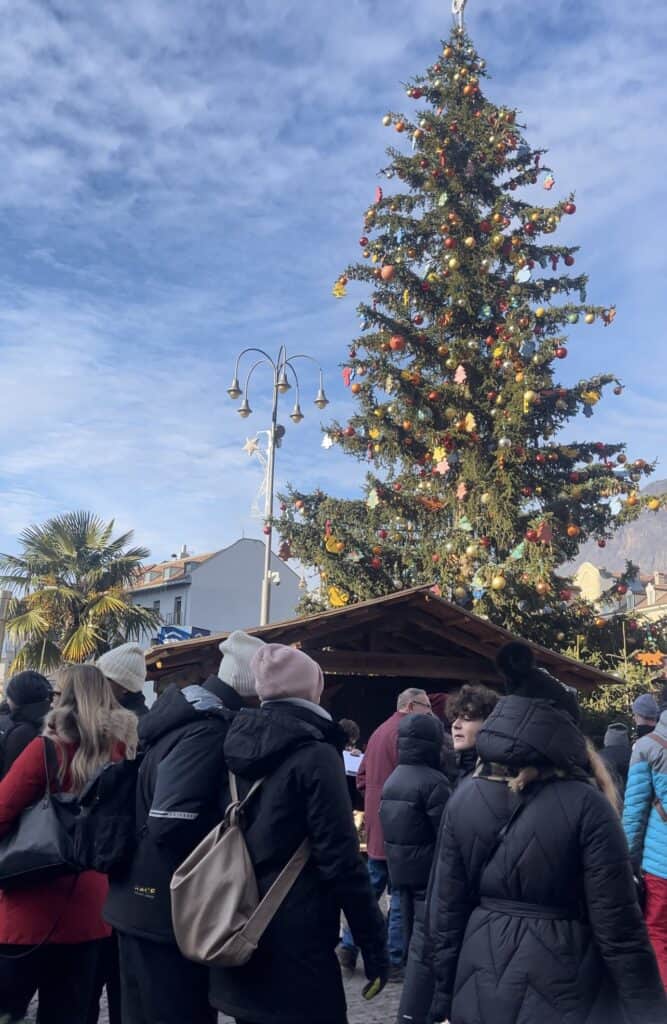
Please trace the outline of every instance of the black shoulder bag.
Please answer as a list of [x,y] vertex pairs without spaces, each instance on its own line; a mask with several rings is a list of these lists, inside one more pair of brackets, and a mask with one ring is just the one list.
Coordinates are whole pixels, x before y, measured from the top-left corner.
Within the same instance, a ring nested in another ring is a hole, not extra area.
[[62,875],[78,873],[79,869],[77,865],[73,847],[73,838],[75,823],[80,811],[78,800],[74,795],[60,792],[51,794],[49,762],[50,757],[55,760],[55,754],[50,741],[44,738],[45,791],[40,800],[23,811],[14,830],[0,841],[0,889],[7,890],[32,886]]

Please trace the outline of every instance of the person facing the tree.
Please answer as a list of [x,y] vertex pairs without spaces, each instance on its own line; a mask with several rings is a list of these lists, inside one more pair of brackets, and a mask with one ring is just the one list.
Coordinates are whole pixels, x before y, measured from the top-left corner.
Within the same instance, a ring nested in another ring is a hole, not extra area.
[[500,650],[497,661],[507,689],[480,731],[476,740],[481,763],[474,777],[452,795],[445,812],[430,887],[428,955],[435,971],[435,991],[429,1021],[471,1024],[662,1024],[667,1020],[667,1001],[637,900],[630,857],[616,807],[616,792],[608,773],[580,731],[576,693],[536,666],[530,646],[514,641]]
[[[398,764],[398,730],[404,716],[411,714],[432,714],[429,697],[423,689],[411,687],[398,694],[396,712],[376,729],[369,739],[364,758],[357,776],[357,787],[364,795],[365,826],[367,839],[368,869],[372,885],[378,900],[386,890],[391,892],[388,919],[388,942],[391,967],[389,981],[403,981],[404,946],[399,893],[391,890],[380,813],[383,786]],[[350,929],[346,926],[343,932],[338,956],[342,967],[349,970],[355,970],[358,950]]]
[[96,663],[110,683],[114,695],[122,707],[132,712],[139,718],[146,714],[148,710],[143,692],[146,676],[145,654],[139,644],[129,642],[113,648],[102,655]]
[[29,743],[41,733],[44,720],[50,709],[53,693],[51,685],[47,679],[37,671],[27,670],[13,675],[6,685],[5,690],[7,705],[7,714],[0,717],[0,778],[4,777],[14,762]]
[[383,787],[380,815],[392,888],[399,892],[406,957],[405,979],[396,1024],[425,1024],[432,997],[432,972],[423,963],[427,889],[439,827],[451,789],[442,768],[443,725],[434,715],[405,715],[399,725],[398,746],[398,764]]
[[476,742],[477,736],[485,721],[493,710],[498,700],[498,694],[486,686],[480,685],[464,685],[459,692],[451,696],[447,703],[447,717],[452,722],[451,731],[457,765],[457,785],[473,772],[478,758]]
[[633,702],[632,706],[633,718],[635,723],[637,738],[640,739],[654,731],[660,716],[660,712],[657,702],[652,694],[647,692],[642,694]]

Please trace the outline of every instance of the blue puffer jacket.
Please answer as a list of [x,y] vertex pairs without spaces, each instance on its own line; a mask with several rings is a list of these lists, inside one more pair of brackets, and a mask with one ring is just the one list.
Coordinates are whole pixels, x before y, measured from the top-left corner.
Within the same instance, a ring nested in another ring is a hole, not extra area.
[[623,823],[633,859],[640,860],[642,869],[651,875],[667,879],[667,825],[655,804],[656,798],[667,813],[667,748],[656,739],[656,735],[667,743],[667,711],[664,711],[654,732],[639,739],[633,747],[626,790]]

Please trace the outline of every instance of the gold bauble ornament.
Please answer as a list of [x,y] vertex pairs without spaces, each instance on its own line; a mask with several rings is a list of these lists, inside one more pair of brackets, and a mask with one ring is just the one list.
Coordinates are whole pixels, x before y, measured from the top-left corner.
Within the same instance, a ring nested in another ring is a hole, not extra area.
[[660,503],[659,499],[655,498],[651,498],[647,503],[648,510],[657,511],[660,507]]
[[546,310],[545,308],[540,306],[535,311],[535,317],[539,319],[543,318],[546,314]]
[[450,270],[455,271],[459,269],[460,263],[457,257],[451,257],[448,261],[447,265]]
[[505,577],[501,575],[497,575],[492,578],[491,587],[493,590],[498,592],[504,590],[507,584]]
[[491,495],[487,492],[483,492],[480,498],[481,505],[488,505],[491,500]]
[[593,324],[595,321],[595,314],[591,312],[590,312],[586,314],[584,319],[586,324]]
[[464,239],[464,246],[469,249],[473,249],[476,244],[475,238],[473,236],[469,236]]
[[467,591],[465,587],[461,586],[457,586],[454,590],[454,595],[456,599],[460,600],[464,600],[467,596]]
[[478,550],[475,544],[469,544],[466,549],[466,553],[467,557],[471,558],[477,558]]

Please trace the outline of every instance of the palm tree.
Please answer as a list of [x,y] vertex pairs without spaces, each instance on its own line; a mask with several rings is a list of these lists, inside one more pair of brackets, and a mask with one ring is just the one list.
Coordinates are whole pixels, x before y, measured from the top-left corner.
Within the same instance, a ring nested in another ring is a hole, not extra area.
[[133,537],[132,530],[113,539],[114,519],[107,523],[93,513],[80,511],[57,516],[40,525],[27,527],[18,539],[23,551],[18,555],[0,554],[0,586],[9,589],[13,595],[8,607],[6,629],[9,637],[22,645],[11,666],[13,672],[30,667],[46,671],[52,670],[64,661],[81,662],[98,655],[117,643],[138,638],[159,623],[159,615],[151,610],[132,605],[127,590],[136,582],[142,561],[150,555],[146,547],[128,547]]

